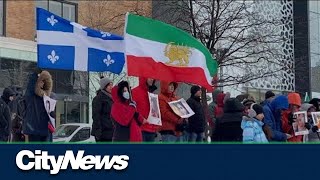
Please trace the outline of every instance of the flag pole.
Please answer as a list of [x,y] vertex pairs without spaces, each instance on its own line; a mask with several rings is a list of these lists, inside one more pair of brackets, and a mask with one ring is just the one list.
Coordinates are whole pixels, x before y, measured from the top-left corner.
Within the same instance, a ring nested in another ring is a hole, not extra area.
[[133,102],[132,93],[132,92],[129,79],[128,72],[128,68],[126,48],[126,31],[128,18],[129,12],[127,12],[126,15],[125,19],[124,32],[124,38],[125,54],[125,63],[126,69],[125,67],[126,73],[126,77],[129,87],[128,92],[129,90],[130,96],[130,101]]

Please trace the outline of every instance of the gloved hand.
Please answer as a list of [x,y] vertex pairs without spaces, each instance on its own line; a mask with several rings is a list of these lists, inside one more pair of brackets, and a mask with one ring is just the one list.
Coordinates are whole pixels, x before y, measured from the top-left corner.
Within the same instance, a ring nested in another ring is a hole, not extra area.
[[134,117],[136,120],[139,116],[139,113],[137,112],[134,113]]
[[309,123],[305,123],[305,129],[306,127],[309,131],[311,129],[311,125]]
[[55,119],[56,117],[55,112],[53,111],[49,113],[50,116]]
[[289,139],[293,137],[293,136],[289,134],[285,134],[288,140]]
[[288,119],[288,120],[289,125],[293,126],[292,125],[295,121],[296,118],[294,118],[293,113],[290,113]]
[[318,126],[313,126],[312,128],[312,132],[314,132],[314,133],[318,131],[319,130]]

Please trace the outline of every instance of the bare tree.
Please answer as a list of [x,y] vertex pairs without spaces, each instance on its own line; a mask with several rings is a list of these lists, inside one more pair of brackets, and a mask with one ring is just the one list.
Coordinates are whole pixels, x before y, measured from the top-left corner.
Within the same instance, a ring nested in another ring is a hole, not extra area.
[[230,86],[240,84],[244,84],[251,81],[269,77],[282,79],[280,72],[286,68],[294,68],[288,67],[283,58],[282,46],[284,42],[290,40],[289,38],[280,33],[282,27],[288,23],[285,19],[287,17],[278,17],[274,15],[265,15],[258,11],[257,7],[259,2],[255,1],[235,0],[222,0],[204,1],[182,0],[178,2],[174,1],[158,2],[158,6],[165,6],[165,9],[158,9],[162,12],[155,13],[154,18],[160,19],[165,14],[171,14],[173,19],[167,19],[167,23],[180,27],[189,32],[196,38],[200,40],[209,50],[218,64],[219,72],[217,86]]
[[[151,11],[151,2],[145,1],[141,1],[138,0],[134,1],[83,1],[79,2],[79,23],[94,29],[117,34],[122,35],[124,27],[126,13],[129,12],[140,15],[149,16]],[[134,84],[137,79],[133,77],[128,77],[126,72],[126,68],[118,75],[113,73],[108,72],[94,73],[90,73],[89,80],[90,85],[93,87],[90,91],[90,96],[95,94],[95,93],[99,88],[98,83],[101,77],[109,77],[115,85],[122,80],[129,80],[130,84]]]
[[[264,6],[266,2],[238,0],[217,0],[205,1],[181,0],[179,1],[156,1],[157,5],[153,13],[153,17],[187,31],[191,34],[206,46],[218,64],[218,72],[217,76],[213,78],[212,85],[215,87],[221,87],[232,86],[242,84],[249,84],[255,81],[267,81],[269,77],[276,79],[276,81],[281,83],[283,79],[283,71],[290,69],[293,71],[294,67],[283,56],[283,45],[288,41],[293,41],[286,35],[281,33],[283,26],[289,26],[291,22],[289,17],[281,17],[270,13],[266,15],[260,12],[258,6]],[[202,88],[203,109],[208,112],[208,105],[206,99],[206,90]],[[205,135],[209,135],[208,130]]]

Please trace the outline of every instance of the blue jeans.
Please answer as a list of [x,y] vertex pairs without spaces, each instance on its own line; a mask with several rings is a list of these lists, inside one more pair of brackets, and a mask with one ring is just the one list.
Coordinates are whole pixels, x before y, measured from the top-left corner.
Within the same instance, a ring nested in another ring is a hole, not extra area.
[[194,133],[190,133],[189,140],[189,142],[203,142],[204,137],[204,133],[196,133],[192,132]]
[[185,130],[179,138],[179,142],[188,142],[189,140],[190,133],[189,133],[186,131]]
[[154,142],[156,137],[156,133],[146,132],[147,131],[142,131],[143,141],[146,142]]
[[174,135],[166,134],[165,135],[161,135],[162,139],[162,142],[177,142],[178,141],[178,137]]

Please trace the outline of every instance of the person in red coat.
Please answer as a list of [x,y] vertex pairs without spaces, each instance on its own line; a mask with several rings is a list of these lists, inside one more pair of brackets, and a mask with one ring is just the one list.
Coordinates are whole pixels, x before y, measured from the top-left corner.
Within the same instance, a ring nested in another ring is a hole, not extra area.
[[[134,100],[137,104],[137,109],[145,119],[148,119],[149,114],[150,110],[150,104],[148,94],[148,92],[153,93],[157,88],[155,85],[155,80],[150,78],[146,78],[140,77],[139,80],[139,86],[133,89],[132,92],[133,98]],[[157,130],[159,129],[159,126],[147,123],[146,123],[141,126],[143,141],[148,142],[153,142],[155,139]]]
[[180,137],[182,133],[181,131],[177,130],[176,126],[183,124],[183,119],[174,113],[174,112],[170,107],[168,103],[172,101],[175,101],[179,99],[175,94],[175,90],[177,89],[178,85],[177,83],[173,82],[167,83],[169,82],[161,82],[160,87],[161,85],[161,94],[159,95],[159,99],[160,109],[162,121],[162,125],[160,129],[160,133],[162,137],[162,141],[167,142],[176,142],[180,140]]
[[[297,93],[289,93],[288,96],[289,106],[289,110],[284,111],[282,114],[282,126],[283,132],[291,135],[292,137],[288,139],[288,142],[303,142],[303,135],[301,135],[295,136],[294,130],[292,125],[295,121],[294,117],[293,116],[294,113],[300,111],[301,103],[301,98],[299,94]],[[304,124],[309,127],[307,127],[309,130],[310,128],[307,124],[307,123]]]
[[142,142],[142,135],[140,126],[147,121],[143,118],[137,110],[136,104],[132,99],[131,94],[129,90],[129,85],[127,81],[121,81],[118,85],[112,89],[112,95],[114,102],[112,106],[111,112],[111,116],[114,121],[114,127],[113,142],[125,141],[126,142]]

